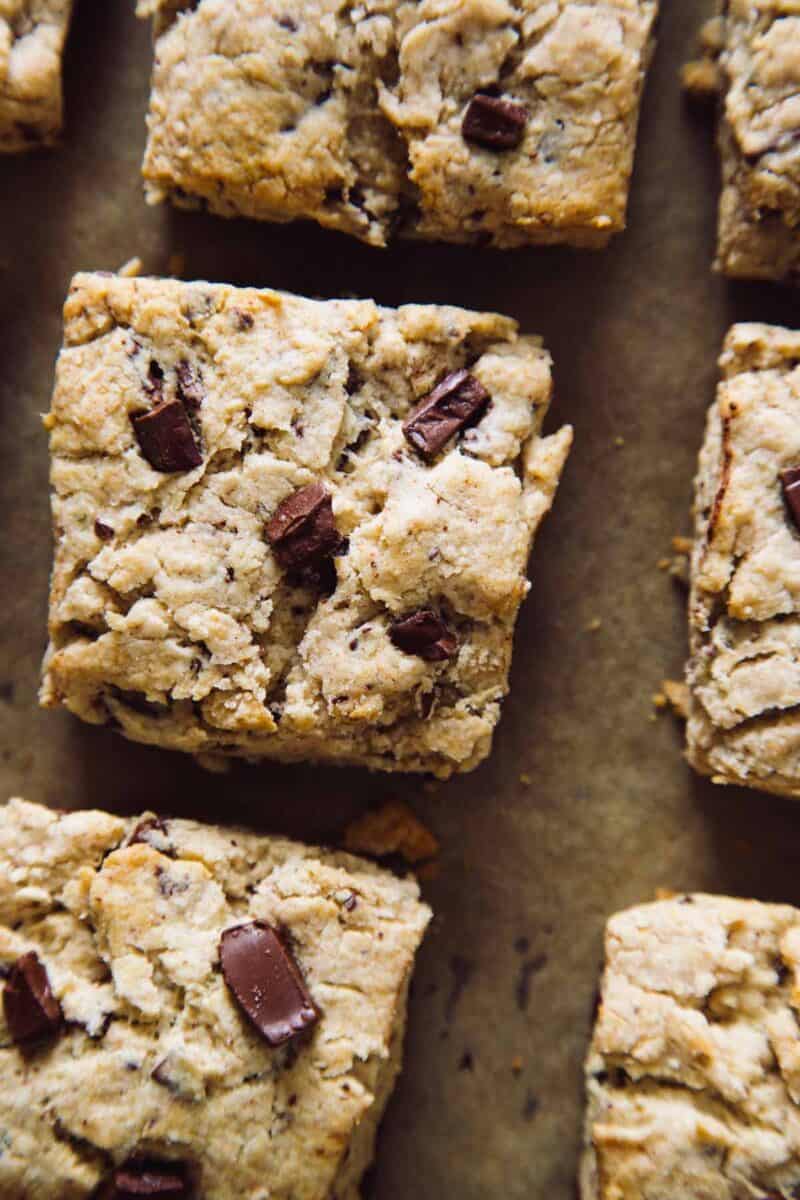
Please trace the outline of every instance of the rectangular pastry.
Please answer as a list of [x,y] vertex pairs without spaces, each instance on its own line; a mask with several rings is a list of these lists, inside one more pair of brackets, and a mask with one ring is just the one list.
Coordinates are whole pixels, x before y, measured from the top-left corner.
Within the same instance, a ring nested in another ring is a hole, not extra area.
[[311,849],[286,840],[149,815],[125,820],[96,810],[62,814],[14,799],[0,809],[0,1195],[18,1200],[124,1200],[139,1195],[215,1200],[357,1199],[359,1179],[372,1158],[376,1128],[400,1067],[408,980],[430,912],[419,900],[417,886],[349,855]]
[[798,970],[800,966],[800,911],[788,906],[706,895],[683,895],[634,908],[611,917],[606,931],[606,961],[600,1005],[586,1068],[588,1104],[585,1153],[581,1173],[581,1200],[791,1200],[800,1184],[800,1056],[798,1052]]
[[519,336],[513,320],[436,305],[381,309],[368,300],[316,302],[278,293],[210,284],[80,274],[65,307],[65,333],[50,416],[55,557],[42,699],[98,724],[110,723],[135,740],[196,753],[356,763],[388,770],[429,771],[441,776],[471,768],[487,755],[507,684],[515,619],[529,587],[525,568],[535,529],[550,506],[571,440],[569,427],[547,438],[540,434],[551,393],[550,358],[537,339]]
[[651,50],[656,0],[609,0],[605,3],[538,0],[519,6],[504,0],[387,0],[379,6],[344,6],[337,0],[139,0],[139,13],[156,15],[155,63],[143,169],[149,201],[206,207],[215,213],[278,221],[307,218],[380,246],[395,234],[506,247],[557,242],[599,247],[624,226],[641,95]]
[[705,62],[691,65],[685,77],[690,88],[720,92],[719,147],[723,166],[716,267],[733,278],[793,279],[800,268],[800,39],[800,14],[793,0],[736,0],[723,6],[723,14],[707,25],[704,34]]
[[800,794],[800,491],[800,333],[759,324],[740,324],[729,330],[721,359],[722,379],[708,418],[695,487],[695,534],[691,568],[688,754],[692,766],[721,783],[736,783],[792,795]]
[[62,130],[62,55],[72,8],[72,0],[0,0],[0,153],[21,151],[52,143]]

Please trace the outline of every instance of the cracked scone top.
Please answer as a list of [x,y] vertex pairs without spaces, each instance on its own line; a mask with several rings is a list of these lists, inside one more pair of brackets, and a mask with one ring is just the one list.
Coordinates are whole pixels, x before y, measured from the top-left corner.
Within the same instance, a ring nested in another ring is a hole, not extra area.
[[789,479],[785,473],[800,464],[800,333],[759,324],[735,325],[727,335],[721,360],[722,378],[715,403],[710,408],[695,486],[695,535],[691,569],[689,686],[688,755],[693,766],[722,783],[739,783],[781,793],[800,795],[800,535],[785,486]]
[[62,53],[72,8],[72,0],[0,0],[0,152],[14,152],[52,143],[60,131],[62,122]]
[[314,302],[274,292],[197,283],[82,275],[75,279],[65,309],[65,334],[50,417],[55,556],[42,702],[64,705],[90,723],[112,723],[134,740],[195,752],[358,763],[389,770],[431,771],[442,776],[472,767],[488,753],[507,679],[516,614],[529,586],[524,574],[532,538],[552,500],[572,436],[569,427],[545,439],[540,432],[551,393],[549,357],[536,338],[520,337],[512,320],[434,305],[381,310],[369,301]]
[[[414,955],[430,915],[415,885],[351,856],[307,848],[287,841],[178,820],[122,819],[94,810],[63,815],[15,799],[0,809],[0,1012],[0,1196],[23,1200],[74,1200],[103,1195],[120,1173],[136,1174],[142,1162],[173,1176],[183,1170],[203,1200],[357,1200],[360,1177],[372,1157],[375,1130],[399,1069],[407,991]],[[273,1049],[247,1020],[220,970],[218,949],[223,931],[255,920],[281,931],[320,1015],[309,1033]],[[62,1023],[34,1047],[18,1044],[3,1014],[17,962],[35,953],[61,1011]]]
[[581,1200],[769,1200],[791,1200],[800,1185],[800,1067],[798,1052],[798,970],[800,966],[800,911],[792,907],[724,897],[680,896],[631,909],[611,917],[606,932],[606,963],[600,1006],[586,1068],[588,1101],[586,1147],[581,1176]]
[[205,206],[216,213],[282,221],[305,217],[381,246],[395,233],[461,242],[479,240],[502,246],[555,242],[602,247],[624,225],[641,93],[650,52],[656,0],[610,0],[603,4],[537,0],[373,0],[357,7],[339,0],[199,0],[139,0],[140,14],[156,14],[156,46],[144,171],[148,199]]

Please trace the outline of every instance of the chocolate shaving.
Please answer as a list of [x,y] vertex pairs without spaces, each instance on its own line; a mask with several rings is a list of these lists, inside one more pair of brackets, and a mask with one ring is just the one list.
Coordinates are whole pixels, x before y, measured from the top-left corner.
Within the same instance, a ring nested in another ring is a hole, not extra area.
[[466,141],[478,144],[485,148],[499,150],[514,148],[522,141],[529,114],[526,107],[518,103],[479,92],[471,100],[466,110],[462,124],[462,135]]
[[440,452],[449,440],[464,429],[477,423],[484,416],[490,400],[490,395],[476,377],[463,369],[448,374],[417,406],[403,424],[403,432],[408,442],[426,459],[430,459]]
[[164,1200],[176,1200],[190,1195],[190,1184],[188,1171],[184,1163],[178,1162],[161,1162],[154,1160],[135,1157],[129,1160],[114,1172],[107,1200],[132,1200],[139,1197],[160,1197]]
[[264,922],[256,921],[226,929],[220,940],[220,954],[223,976],[235,999],[253,1025],[270,1046],[278,1046],[310,1028],[319,1020],[319,1013],[307,989],[301,973],[289,949],[278,932]]
[[36,952],[30,951],[19,958],[12,967],[3,989],[3,1006],[5,1019],[13,1041],[20,1045],[29,1045],[57,1035],[63,1027],[63,1014],[59,1003],[52,991],[47,971]]
[[800,466],[794,466],[781,471],[779,476],[782,489],[783,498],[788,512],[796,528],[800,531]]
[[430,609],[422,609],[393,623],[389,630],[389,638],[397,648],[408,654],[415,655],[429,661],[444,661],[454,656],[458,650],[458,641],[455,635],[441,618]]

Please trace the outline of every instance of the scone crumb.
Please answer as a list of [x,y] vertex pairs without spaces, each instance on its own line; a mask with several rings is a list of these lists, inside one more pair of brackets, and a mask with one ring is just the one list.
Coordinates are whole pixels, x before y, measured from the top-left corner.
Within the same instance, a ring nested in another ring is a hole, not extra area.
[[421,863],[438,855],[441,846],[435,837],[404,802],[391,800],[353,820],[345,830],[343,842],[345,849],[352,852],[369,854],[377,857],[398,854],[409,863]]
[[655,888],[654,896],[656,900],[669,900],[674,898],[681,893],[679,893],[672,889],[664,887]]
[[127,278],[135,278],[142,274],[143,266],[142,259],[136,256],[128,260],[118,269],[117,273],[120,277]]
[[517,1055],[512,1059],[511,1066],[511,1070],[516,1076],[522,1072],[524,1063],[521,1056]]
[[584,629],[585,632],[596,632],[600,630],[602,626],[602,620],[598,617],[593,617],[586,625]]
[[681,719],[688,720],[689,710],[689,687],[683,680],[673,680],[665,679],[661,685],[663,694],[672,712]]
[[523,787],[527,787],[531,785],[532,781],[531,777],[527,772],[522,772],[519,776],[519,782]]

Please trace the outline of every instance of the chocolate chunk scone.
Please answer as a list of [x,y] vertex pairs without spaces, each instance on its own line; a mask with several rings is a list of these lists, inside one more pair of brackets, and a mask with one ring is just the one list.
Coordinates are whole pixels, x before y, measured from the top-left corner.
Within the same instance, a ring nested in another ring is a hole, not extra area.
[[800,1194],[800,1057],[798,1053],[798,1008],[800,1004],[800,911],[788,906],[706,895],[684,895],[631,909],[611,917],[606,931],[606,964],[600,1006],[586,1068],[588,1099],[585,1154],[581,1176],[581,1200],[790,1200]]
[[624,226],[641,94],[650,54],[657,0],[609,0],[605,3],[492,0],[387,0],[359,7],[334,0],[139,0],[139,13],[156,15],[156,47],[144,174],[149,201],[206,206],[215,213],[279,221],[308,218],[381,246],[394,234],[502,246],[560,242],[599,247]]
[[151,1195],[212,1200],[357,1200],[360,1177],[372,1158],[375,1132],[400,1064],[408,982],[416,950],[430,916],[415,886],[352,856],[311,849],[287,841],[178,820],[122,819],[97,811],[61,814],[14,799],[0,810],[0,1196],[15,1200],[106,1200]]
[[800,461],[800,333],[758,324],[735,325],[728,334],[721,359],[722,379],[715,404],[711,407],[695,485],[695,535],[691,569],[688,755],[693,766],[721,783],[739,783],[778,793],[800,795],[800,508],[796,483]]
[[800,263],[800,14],[792,0],[738,0],[722,5],[723,12],[705,27],[703,38],[704,59],[688,68],[685,79],[690,89],[720,93],[719,149],[723,163],[716,267],[733,278],[796,279]]
[[0,153],[21,151],[52,143],[60,132],[62,123],[62,55],[73,4],[71,0],[0,0]]
[[210,284],[79,275],[65,306],[65,334],[50,417],[55,554],[43,703],[64,705],[90,723],[111,723],[132,739],[191,752],[359,763],[388,770],[430,771],[442,776],[475,766],[488,752],[507,681],[515,619],[528,589],[526,562],[536,528],[552,502],[572,431],[540,436],[551,390],[549,357],[536,338],[520,337],[512,320],[434,305],[383,309],[368,301],[315,302],[277,293]]

